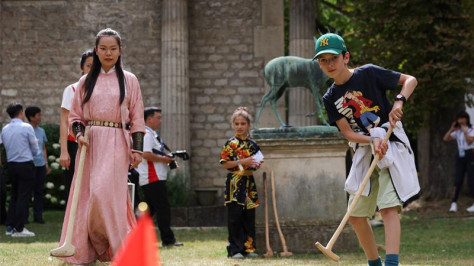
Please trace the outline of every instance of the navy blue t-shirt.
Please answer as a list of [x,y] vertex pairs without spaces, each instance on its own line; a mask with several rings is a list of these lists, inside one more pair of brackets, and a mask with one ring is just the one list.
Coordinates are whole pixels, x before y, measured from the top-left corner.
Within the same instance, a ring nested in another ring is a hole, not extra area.
[[353,75],[347,82],[341,85],[332,84],[323,97],[324,104],[327,112],[330,124],[335,126],[335,122],[342,118],[346,118],[354,132],[358,132],[362,131],[366,133],[372,128],[382,124],[388,121],[388,115],[391,111],[392,107],[386,95],[386,90],[392,90],[396,88],[401,74],[399,72],[391,71],[375,65],[368,64],[354,69]]

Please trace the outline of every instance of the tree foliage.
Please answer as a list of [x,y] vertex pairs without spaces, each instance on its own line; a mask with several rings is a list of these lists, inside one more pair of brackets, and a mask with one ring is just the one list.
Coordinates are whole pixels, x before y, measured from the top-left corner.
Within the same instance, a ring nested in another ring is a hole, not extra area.
[[416,132],[425,114],[437,114],[447,108],[458,108],[463,105],[464,96],[468,88],[468,78],[472,78],[472,61],[473,47],[470,14],[473,9],[472,1],[420,0],[375,0],[353,1],[324,0],[318,1],[317,20],[319,30],[338,32],[345,38],[352,56],[351,61],[356,65],[371,63],[415,76],[418,80],[419,84],[411,100],[411,104],[406,106],[405,110],[407,115],[404,119],[406,127],[410,133]]
[[441,137],[449,127],[456,112],[465,108],[465,97],[473,78],[473,45],[472,41],[474,21],[472,17],[474,2],[467,0],[397,0],[365,0],[357,1],[335,0],[319,0],[318,4],[317,17],[318,29],[328,29],[332,32],[337,32],[343,36],[351,54],[351,61],[354,66],[370,63],[415,76],[419,84],[404,109],[404,129],[414,137],[418,136],[418,145],[418,159],[420,174],[420,181],[424,197],[434,199],[447,197],[451,186],[450,177],[454,173],[453,162],[445,157],[450,154],[455,154],[455,145],[444,144]]
[[418,85],[411,99],[411,104],[406,106],[405,111],[407,115],[404,119],[407,130],[415,133],[421,124],[425,115],[436,115],[446,109],[457,108],[463,109],[463,101],[468,87],[467,80],[472,74],[472,33],[469,23],[469,8],[461,1],[451,1],[435,0],[431,1],[413,0],[390,1],[386,0],[359,1],[353,17],[354,23],[359,30],[355,31],[357,38],[364,41],[359,56],[361,61],[374,62],[384,67],[413,75],[418,79]]

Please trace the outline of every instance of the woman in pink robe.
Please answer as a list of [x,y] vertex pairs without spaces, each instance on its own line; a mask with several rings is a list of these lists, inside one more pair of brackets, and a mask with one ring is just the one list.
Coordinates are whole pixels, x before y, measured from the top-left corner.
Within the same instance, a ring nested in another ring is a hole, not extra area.
[[[73,257],[61,258],[70,263],[80,264],[91,263],[98,259],[102,261],[110,261],[131,229],[136,223],[128,192],[127,181],[129,167],[135,168],[142,159],[141,155],[144,131],[144,108],[138,81],[134,74],[121,69],[121,40],[117,32],[110,29],[106,29],[99,32],[96,38],[93,66],[88,75],[81,78],[73,102],[69,117],[69,121],[80,145],[88,145],[84,166],[75,222],[74,221],[72,243],[76,250]],[[73,184],[71,190],[64,220],[60,245],[64,243],[72,198],[75,189]],[[88,142],[85,141],[83,135],[85,126],[90,126]],[[133,139],[133,148],[131,149],[130,133]],[[75,165],[79,165],[79,155]],[[129,125],[130,129],[125,129]]]

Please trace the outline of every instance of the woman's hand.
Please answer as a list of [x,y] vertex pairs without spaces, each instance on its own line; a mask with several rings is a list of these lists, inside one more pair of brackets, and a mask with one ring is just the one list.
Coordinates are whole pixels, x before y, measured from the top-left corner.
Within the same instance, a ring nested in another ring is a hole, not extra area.
[[132,152],[131,157],[131,162],[130,169],[132,169],[137,168],[139,164],[142,160],[142,155],[140,153],[136,152]]
[[85,140],[84,135],[83,137],[82,135],[77,138],[78,145],[79,143],[79,148],[83,147],[82,146],[82,145],[86,145],[84,146],[89,147],[89,143],[88,140]]

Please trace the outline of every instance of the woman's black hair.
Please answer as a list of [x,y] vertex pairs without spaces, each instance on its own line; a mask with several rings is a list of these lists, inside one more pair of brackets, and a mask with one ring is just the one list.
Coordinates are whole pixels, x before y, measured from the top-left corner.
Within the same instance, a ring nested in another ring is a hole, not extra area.
[[92,49],[88,49],[82,53],[80,63],[80,67],[82,71],[83,76],[84,74],[84,72],[83,71],[85,62],[87,59],[88,58],[93,56],[94,54],[94,50]]
[[464,111],[460,111],[456,116],[456,121],[460,118],[464,118],[467,120],[467,124],[470,128],[472,126],[470,122],[470,118],[469,114],[466,111],[462,110]]
[[[83,105],[84,104],[89,101],[94,89],[96,82],[101,70],[101,64],[99,59],[95,51],[93,53],[93,63],[91,69],[86,78],[84,86],[85,91],[86,95],[83,101]],[[119,103],[122,104],[125,96],[125,90],[124,73],[121,64],[121,55],[120,55],[115,65],[115,69],[116,71],[120,89],[120,99]],[[96,36],[95,48],[96,50],[101,37],[106,36],[110,36],[115,37],[120,49],[121,47],[121,38],[118,32],[109,28],[100,31]]]

